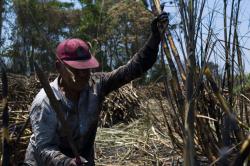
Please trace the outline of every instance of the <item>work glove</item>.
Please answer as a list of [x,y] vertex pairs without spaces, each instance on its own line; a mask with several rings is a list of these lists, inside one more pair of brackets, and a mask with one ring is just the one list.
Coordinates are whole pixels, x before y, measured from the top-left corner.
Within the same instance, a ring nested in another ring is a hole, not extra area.
[[162,13],[159,15],[152,21],[151,26],[152,35],[158,38],[160,38],[163,33],[164,33],[166,28],[168,25],[169,21],[168,17],[168,13],[162,12],[164,13]]
[[82,166],[86,165],[88,161],[84,158],[80,156],[80,158],[79,156],[80,161],[77,161],[76,158],[71,159],[70,164],[69,162],[69,166]]

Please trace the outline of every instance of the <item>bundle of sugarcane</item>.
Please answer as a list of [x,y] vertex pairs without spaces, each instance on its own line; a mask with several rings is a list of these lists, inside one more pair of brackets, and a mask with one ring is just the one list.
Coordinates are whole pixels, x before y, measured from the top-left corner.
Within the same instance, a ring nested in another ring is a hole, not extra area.
[[110,127],[115,124],[120,122],[127,123],[138,117],[140,114],[139,109],[140,103],[138,95],[136,92],[136,89],[131,86],[133,85],[126,85],[121,88],[113,92],[106,97],[102,107],[102,110],[100,118],[100,126],[106,127]]
[[[29,76],[20,75],[16,74],[8,73],[8,77],[9,83],[8,87],[9,95],[8,93],[10,111],[13,110],[14,112],[18,110],[21,111],[27,111],[29,106],[32,102],[35,96],[41,88],[41,86],[37,79],[34,75],[27,77]],[[52,80],[56,77],[56,74],[50,74],[50,75],[49,79]],[[1,94],[3,92],[1,91],[0,91]]]
[[[181,0],[175,5],[178,9],[181,23],[179,28],[180,33],[171,30],[171,25],[167,25],[163,31],[161,44],[162,54],[162,62],[165,68],[165,58],[169,67],[170,71],[168,78],[165,82],[167,89],[166,93],[168,97],[171,109],[167,109],[161,105],[161,100],[166,100],[158,98],[160,108],[165,119],[164,127],[156,123],[158,116],[153,116],[155,124],[160,132],[164,132],[170,136],[174,146],[183,154],[184,161],[184,165],[198,165],[199,159],[205,157],[208,163],[228,165],[231,161],[235,160],[234,164],[242,164],[250,153],[248,145],[240,151],[240,147],[250,128],[248,109],[250,101],[247,97],[244,88],[245,81],[244,68],[242,57],[242,50],[239,44],[239,39],[237,31],[240,1],[233,1],[231,5],[231,10],[230,23],[228,32],[227,15],[227,1],[224,1],[224,42],[218,42],[218,36],[213,31],[212,23],[214,19],[213,11],[207,27],[202,18],[206,0],[190,0],[186,2]],[[224,53],[223,57],[225,61],[225,69],[221,80],[216,72],[211,70],[210,55],[216,55],[216,48],[223,46],[223,49],[219,48]],[[164,4],[160,6],[160,0],[152,0],[152,8],[154,14],[160,14]],[[236,86],[241,87],[237,93],[234,88]],[[206,28],[206,36],[201,28]],[[184,62],[183,64],[180,57],[183,57]],[[172,33],[178,34],[173,37]],[[178,47],[176,46],[178,41]]]
[[29,78],[29,77],[24,76],[15,74],[12,74],[8,73],[8,77],[9,83],[8,87],[9,93],[8,97],[10,101],[9,100],[9,105],[12,111],[13,110],[27,110],[28,108],[27,106],[31,103],[35,94],[38,90],[40,85],[35,81],[34,77]]

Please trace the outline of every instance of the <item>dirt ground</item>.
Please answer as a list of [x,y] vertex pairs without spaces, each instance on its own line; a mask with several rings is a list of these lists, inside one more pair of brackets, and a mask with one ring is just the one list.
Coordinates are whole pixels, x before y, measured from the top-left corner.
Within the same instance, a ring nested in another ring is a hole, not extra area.
[[[102,166],[115,165],[168,165],[180,165],[181,161],[180,157],[173,147],[170,139],[167,135],[167,133],[162,133],[154,127],[150,113],[151,111],[160,118],[158,119],[162,119],[159,109],[155,101],[153,99],[148,101],[144,104],[143,113],[144,115],[140,118],[128,124],[120,124],[116,125],[111,128],[99,128],[97,133],[96,142],[96,165]],[[162,122],[158,122],[159,124]]]

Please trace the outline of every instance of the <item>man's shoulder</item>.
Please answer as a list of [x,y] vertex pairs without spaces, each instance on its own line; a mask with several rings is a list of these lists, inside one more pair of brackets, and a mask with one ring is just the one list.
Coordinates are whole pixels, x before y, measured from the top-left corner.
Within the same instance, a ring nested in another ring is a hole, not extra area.
[[95,73],[91,73],[91,77],[90,77],[92,82],[93,80],[95,83],[99,83],[102,79],[104,76],[105,78],[106,72],[93,72]]
[[48,100],[47,96],[44,90],[45,89],[41,89],[35,97],[32,103],[32,107],[36,106],[40,106],[45,102]]
[[101,77],[105,76],[106,72],[93,72],[92,74],[91,72],[91,77]]
[[[48,103],[49,101],[49,100],[46,93],[43,88],[42,88],[35,97],[32,103],[33,108],[35,106],[40,106],[45,103]],[[57,78],[52,82],[51,81],[50,85],[52,89],[54,92],[55,96],[58,96],[56,94],[58,93],[56,92],[55,92],[57,88],[56,82]]]

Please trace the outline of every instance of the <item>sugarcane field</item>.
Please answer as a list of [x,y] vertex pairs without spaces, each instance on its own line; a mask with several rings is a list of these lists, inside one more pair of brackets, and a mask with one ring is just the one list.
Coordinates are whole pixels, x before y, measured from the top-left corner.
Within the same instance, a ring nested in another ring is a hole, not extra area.
[[250,0],[244,0],[0,0],[0,159],[0,166],[119,166],[124,165],[135,166],[250,166],[250,33]]

